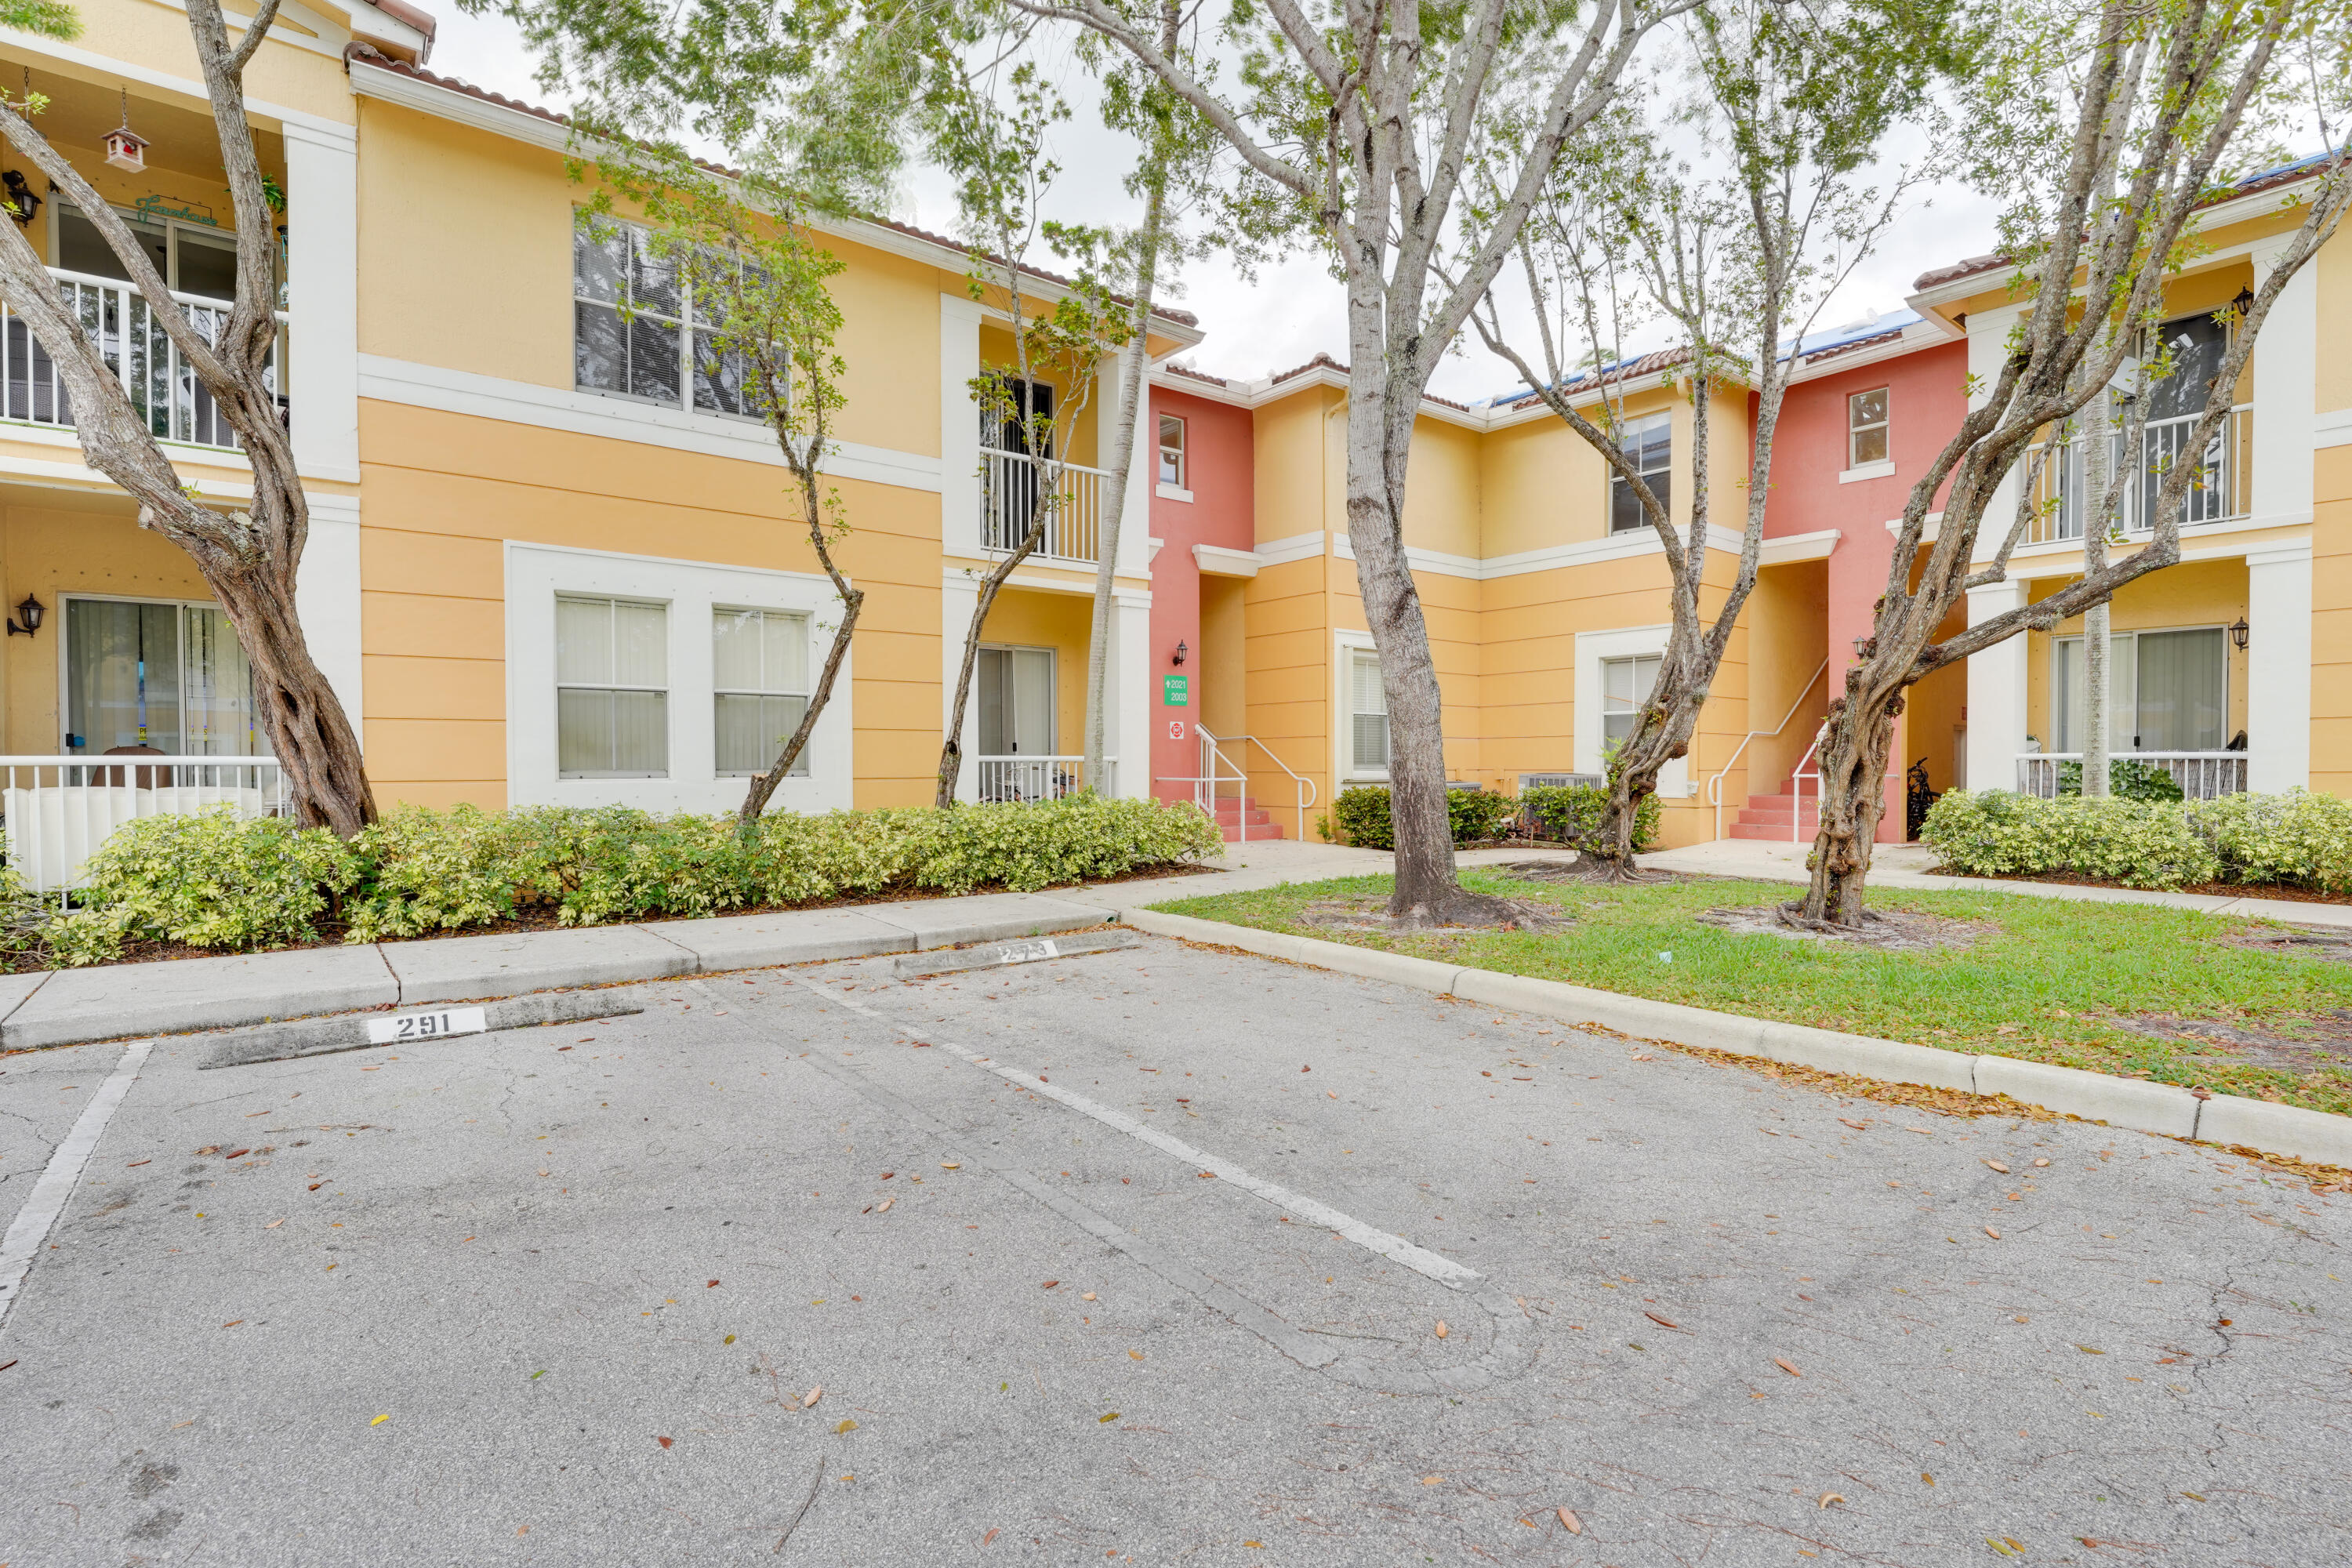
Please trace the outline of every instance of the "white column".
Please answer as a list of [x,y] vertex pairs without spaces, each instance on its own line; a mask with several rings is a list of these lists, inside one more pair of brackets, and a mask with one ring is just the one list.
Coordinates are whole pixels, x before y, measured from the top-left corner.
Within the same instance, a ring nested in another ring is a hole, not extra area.
[[[1150,508],[1157,466],[1157,426],[1150,411],[1150,389],[1148,374],[1139,390],[1141,405],[1135,430],[1133,457],[1127,474],[1123,496],[1120,539],[1115,566],[1120,576],[1143,576],[1149,573]],[[1123,403],[1119,356],[1108,356],[1101,363],[1108,395],[1098,404],[1103,411],[1098,446],[1099,461],[1107,469],[1115,458],[1116,434]]]
[[[1973,788],[2013,790],[2017,787],[2017,755],[2024,750],[2027,717],[2027,634],[2019,634],[1968,658],[1967,774]],[[2026,584],[2010,581],[1968,591],[1968,621],[1972,626],[2026,604]]]
[[365,752],[362,698],[361,569],[359,498],[351,494],[307,492],[310,515],[309,536],[296,581],[297,612],[308,648],[333,688]]
[[[2252,354],[2252,515],[2266,522],[2291,523],[2311,521],[2314,503],[2314,447],[2317,344],[2316,261],[2305,264],[2284,284],[2264,323]],[[2257,289],[2293,236],[2282,235],[2256,242],[2252,255]]]
[[358,483],[358,245],[356,199],[356,132],[287,123],[281,129],[287,169],[285,222],[288,233],[289,392],[291,440],[299,469],[303,476]]
[[981,373],[980,331],[982,314],[981,304],[963,296],[940,294],[940,417],[942,550],[950,555],[978,556],[981,552],[979,517],[979,417],[971,385]]
[[[952,706],[966,639],[980,595],[977,576],[968,576],[960,569],[950,565],[944,572],[941,610],[942,658],[941,740],[944,744],[949,712]],[[965,803],[978,800],[978,769],[974,760],[977,752],[978,673],[976,668],[963,717],[961,741],[963,760],[955,796]]]
[[[1159,673],[1152,666],[1150,629],[1151,597],[1150,593],[1118,590],[1115,596],[1108,683],[1112,697],[1106,724],[1105,754],[1118,758],[1111,795],[1136,799],[1150,795],[1153,741],[1151,726],[1158,710],[1154,685]],[[1196,707],[1184,710],[1188,719],[1198,711]]]
[[[1976,390],[1969,395],[1970,408],[1985,405],[2010,355],[2009,333],[2024,314],[2027,307],[2018,304],[1971,313],[1967,321],[1969,371]],[[2024,467],[2021,462],[2005,475],[1982,513],[1988,526],[1979,531],[1975,558],[1988,558],[1995,552],[2015,513],[2017,491]],[[1970,742],[1970,779],[2011,781],[2015,766],[2005,761],[2000,773],[1979,775],[1975,771],[1976,751]],[[2011,788],[2014,784],[2003,781],[1994,787]]]
[[[2311,762],[2313,617],[2312,554],[2308,542],[2294,545],[2254,552],[2247,557],[2249,646],[2242,656],[2231,649],[2231,656],[2248,660],[2247,681],[2248,788],[2269,794],[2309,785]],[[2271,342],[2266,330],[2261,343]]]

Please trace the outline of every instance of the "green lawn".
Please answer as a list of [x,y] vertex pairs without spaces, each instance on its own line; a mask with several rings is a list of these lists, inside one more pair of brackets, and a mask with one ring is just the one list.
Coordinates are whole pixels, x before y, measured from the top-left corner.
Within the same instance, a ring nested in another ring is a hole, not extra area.
[[[1787,900],[1797,889],[1786,884],[1721,880],[1612,887],[1519,881],[1490,871],[1465,870],[1464,882],[1486,890],[1555,903],[1577,924],[1558,933],[1443,933],[1408,937],[1347,931],[1297,922],[1297,911],[1317,899],[1387,894],[1389,878],[1370,876],[1171,901],[1156,906],[1171,912],[1334,940],[1625,994],[1958,1049],[2012,1056],[2352,1113],[2352,1044],[2315,1037],[2310,1016],[2352,1006],[2352,964],[2236,948],[2215,939],[2260,924],[2162,907],[2114,905],[1993,893],[1911,892],[1872,896],[1873,906],[1990,923],[1969,951],[1895,952],[1721,930],[1691,918],[1706,909],[1756,907]],[[2214,1046],[2171,1042],[2119,1027],[2116,1016],[2158,1014],[2214,1020],[2310,1041],[2326,1055],[2307,1070],[2246,1065]]]

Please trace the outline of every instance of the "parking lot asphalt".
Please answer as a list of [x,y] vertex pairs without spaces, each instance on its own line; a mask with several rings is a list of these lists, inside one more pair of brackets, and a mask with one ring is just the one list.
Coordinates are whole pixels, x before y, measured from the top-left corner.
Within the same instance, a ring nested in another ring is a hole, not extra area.
[[[0,1342],[0,1563],[2343,1563],[2352,1521],[2341,1243],[2351,1204],[2212,1150],[2070,1121],[1951,1118],[1834,1094],[1622,1039],[1331,973],[1150,938],[1138,948],[900,983],[882,960],[645,984],[641,1016],[210,1070],[200,1037],[156,1043],[37,1255]],[[126,1054],[113,1044],[0,1058],[0,1221],[16,1219],[40,1171]]]

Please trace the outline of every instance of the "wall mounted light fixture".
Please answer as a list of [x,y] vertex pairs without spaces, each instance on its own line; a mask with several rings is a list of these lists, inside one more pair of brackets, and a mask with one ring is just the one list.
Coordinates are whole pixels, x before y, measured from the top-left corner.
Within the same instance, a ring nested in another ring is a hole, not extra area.
[[2242,614],[2228,629],[2234,647],[2241,651],[2247,649],[2250,642],[2250,625]]
[[16,616],[8,620],[6,629],[8,635],[35,636],[45,619],[45,607],[33,595],[29,595],[16,608]]
[[1172,666],[1181,667],[1186,662],[1188,652],[1187,645],[1181,638],[1174,650],[1171,660]]

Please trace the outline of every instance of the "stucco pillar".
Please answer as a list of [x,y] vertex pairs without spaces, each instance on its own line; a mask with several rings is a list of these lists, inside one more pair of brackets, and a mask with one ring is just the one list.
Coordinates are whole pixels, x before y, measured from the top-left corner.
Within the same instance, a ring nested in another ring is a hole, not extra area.
[[981,373],[980,331],[983,313],[979,303],[963,296],[940,294],[940,417],[942,550],[950,555],[977,556],[981,553],[979,494],[980,447],[979,416],[970,384]]
[[[1125,479],[1122,495],[1120,540],[1114,565],[1119,576],[1139,577],[1149,574],[1151,500],[1157,467],[1157,426],[1150,406],[1150,385],[1147,375],[1139,388],[1140,407],[1135,429],[1133,458]],[[1099,368],[1101,394],[1097,448],[1099,464],[1108,470],[1115,459],[1117,433],[1124,404],[1122,355],[1105,356]]]
[[[2309,522],[2314,507],[2314,443],[2318,335],[2315,258],[2285,282],[2266,320],[2253,354],[2251,515],[2268,523]],[[2293,235],[2281,235],[2256,242],[2252,254],[2256,287],[2260,288]]]
[[[2024,306],[2004,306],[1970,314],[1967,322],[1969,371],[1976,389],[1969,395],[1969,405],[1972,410],[1986,404],[2010,354],[2009,334],[2026,311]],[[1982,512],[1986,525],[1980,530],[1973,556],[1979,560],[1992,556],[2015,514],[2018,490],[2025,465],[2019,463],[2005,475]],[[2014,767],[2005,765],[1998,779],[2008,780],[2013,775]],[[1971,782],[1976,782],[1974,748],[1971,744]],[[2006,782],[1996,787],[2013,787]]]
[[[940,741],[943,744],[968,632],[979,601],[978,574],[969,576],[961,569],[950,565],[944,573],[941,607],[942,668]],[[977,753],[978,673],[975,669],[965,710],[961,732],[963,762],[957,784],[956,799],[970,803],[978,800],[978,770],[974,759]]]
[[[1968,778],[1971,788],[2014,790],[2017,784],[2017,755],[2023,751],[2027,726],[2027,643],[2021,633],[1969,658],[1966,748]],[[1968,621],[1972,626],[2027,603],[2025,584],[2009,581],[1968,591]]]
[[340,700],[365,753],[366,741],[363,715],[360,521],[360,498],[354,494],[307,491],[310,515],[309,536],[296,580],[296,608],[307,647]]
[[2242,656],[2232,647],[2230,657],[2248,659],[2247,681],[2248,788],[2253,792],[2274,793],[2309,785],[2311,764],[2313,620],[2312,553],[2308,542],[2252,552],[2247,558],[2249,647]]
[[1158,710],[1155,687],[1159,673],[1151,658],[1150,619],[1151,595],[1149,592],[1117,591],[1115,596],[1108,685],[1113,695],[1106,724],[1105,755],[1118,758],[1109,793],[1124,798],[1142,798],[1150,795],[1153,751],[1151,725]]
[[358,285],[355,132],[289,123],[281,129],[287,169],[286,199],[289,373],[285,385],[290,400],[290,437],[302,476],[358,483]]

